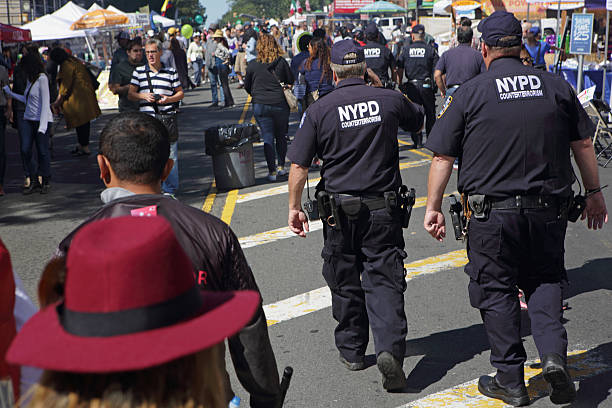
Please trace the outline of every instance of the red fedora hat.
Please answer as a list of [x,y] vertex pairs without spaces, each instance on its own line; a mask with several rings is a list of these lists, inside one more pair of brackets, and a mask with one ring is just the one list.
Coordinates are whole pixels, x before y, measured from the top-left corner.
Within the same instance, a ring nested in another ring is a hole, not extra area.
[[199,351],[219,343],[236,333],[250,321],[260,301],[259,295],[252,291],[228,292],[201,292],[196,284],[191,262],[179,244],[169,224],[162,218],[123,217],[94,222],[81,229],[76,235],[68,252],[64,300],[41,310],[27,322],[14,340],[7,354],[7,362],[58,371],[99,373],[142,369],[161,364]]

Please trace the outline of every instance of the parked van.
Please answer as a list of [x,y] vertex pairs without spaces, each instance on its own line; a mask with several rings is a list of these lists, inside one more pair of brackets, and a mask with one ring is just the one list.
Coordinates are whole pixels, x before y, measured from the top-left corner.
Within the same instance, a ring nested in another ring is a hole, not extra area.
[[372,20],[376,22],[384,36],[388,40],[392,40],[392,32],[399,26],[405,25],[406,21],[404,15],[399,17],[376,17]]

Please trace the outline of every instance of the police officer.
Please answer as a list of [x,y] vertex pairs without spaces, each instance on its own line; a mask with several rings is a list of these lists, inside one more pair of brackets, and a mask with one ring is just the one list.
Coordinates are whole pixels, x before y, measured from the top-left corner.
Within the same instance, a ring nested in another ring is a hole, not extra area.
[[[412,43],[404,47],[397,63],[397,79],[398,83],[402,82],[403,73],[405,74],[407,81],[416,88],[420,94],[426,114],[426,129],[428,136],[436,120],[435,111],[435,98],[432,75],[439,58],[436,49],[424,41],[425,30],[423,25],[417,24],[411,30]],[[419,131],[417,134],[413,133],[412,137],[416,147],[421,147],[422,143],[422,135]]]
[[364,357],[368,342],[370,325],[373,333],[378,367],[382,374],[384,389],[397,390],[406,387],[406,379],[402,368],[407,330],[403,293],[406,288],[403,263],[405,257],[401,218],[404,214],[397,204],[397,192],[401,185],[397,139],[398,125],[409,132],[422,128],[423,118],[422,108],[395,91],[366,86],[363,79],[366,67],[363,49],[350,40],[343,40],[333,45],[330,62],[337,88],[308,109],[287,155],[292,162],[289,179],[289,228],[303,238],[308,230],[308,221],[300,202],[309,166],[315,154],[322,159],[321,180],[316,197],[331,204],[318,206],[324,220],[323,275],[332,293],[332,313],[338,324],[335,330],[335,340],[341,362],[350,370],[366,369]]
[[388,48],[378,41],[381,34],[375,22],[371,22],[365,27],[366,43],[364,47],[364,53],[366,60],[367,67],[374,71],[385,87],[392,89],[394,88],[389,72],[395,70],[395,60],[391,52]]
[[570,86],[563,78],[523,65],[519,58],[521,47],[521,24],[510,12],[498,11],[479,23],[478,29],[482,34],[482,54],[488,71],[462,85],[439,117],[426,144],[435,154],[430,170],[428,198],[424,226],[433,237],[441,241],[446,233],[445,220],[441,210],[442,194],[451,174],[454,157],[459,157],[458,189],[467,196],[469,212],[467,249],[469,262],[464,269],[470,278],[469,295],[471,305],[480,310],[491,348],[491,363],[497,370],[496,376],[481,376],[478,385],[480,393],[515,406],[527,405],[530,401],[524,382],[523,365],[527,357],[520,334],[520,311],[517,285],[526,295],[533,337],[542,362],[543,377],[550,385],[550,400],[556,404],[570,403],[577,394],[566,366],[567,335],[562,323],[562,285],[567,279],[564,263],[564,242],[573,177],[569,151],[572,150],[588,195],[583,216],[588,218],[588,228],[599,229],[607,219],[607,210],[599,186],[597,165],[591,140],[593,125]]
[[459,45],[444,52],[440,58],[435,68],[434,74],[434,78],[442,96],[448,99],[456,90],[460,85],[479,74],[486,71],[486,67],[483,59],[481,53],[471,47],[473,35],[473,30],[467,26],[460,26],[457,30],[457,38]]

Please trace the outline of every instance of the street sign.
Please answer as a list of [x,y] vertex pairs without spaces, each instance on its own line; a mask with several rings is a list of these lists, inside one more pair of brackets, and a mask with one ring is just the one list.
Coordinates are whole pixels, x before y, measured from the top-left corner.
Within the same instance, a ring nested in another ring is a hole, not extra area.
[[574,13],[572,16],[570,40],[570,54],[581,54],[585,55],[591,53],[591,49],[593,32],[593,14],[586,13],[582,14]]

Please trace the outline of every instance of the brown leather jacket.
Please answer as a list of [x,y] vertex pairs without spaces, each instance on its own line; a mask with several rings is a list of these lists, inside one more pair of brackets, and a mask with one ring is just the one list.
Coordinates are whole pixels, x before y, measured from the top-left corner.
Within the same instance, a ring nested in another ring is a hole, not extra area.
[[[105,205],[68,235],[59,245],[58,252],[60,256],[65,254],[75,233],[84,225],[97,220],[122,216],[130,216],[132,210],[156,205],[157,215],[166,218],[172,226],[178,240],[193,263],[196,279],[203,289],[218,291],[249,290],[259,291],[252,272],[248,264],[237,238],[230,227],[216,217],[162,195],[132,195],[114,200]],[[279,376],[275,358],[269,338],[265,314],[261,304],[252,321],[236,335],[228,339],[229,349],[237,376],[242,385],[250,394],[250,407],[275,407],[280,393]],[[228,376],[226,375],[226,390],[232,395]]]

